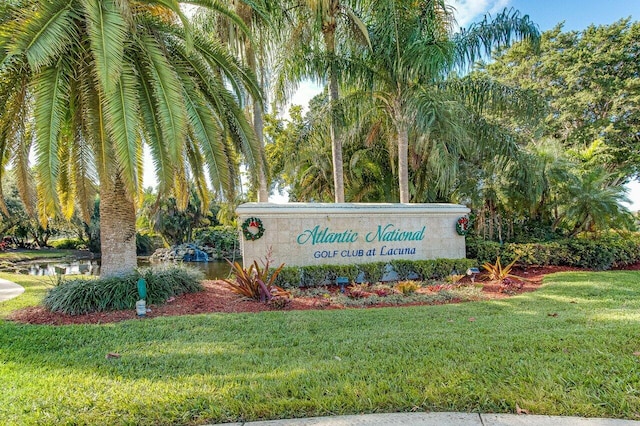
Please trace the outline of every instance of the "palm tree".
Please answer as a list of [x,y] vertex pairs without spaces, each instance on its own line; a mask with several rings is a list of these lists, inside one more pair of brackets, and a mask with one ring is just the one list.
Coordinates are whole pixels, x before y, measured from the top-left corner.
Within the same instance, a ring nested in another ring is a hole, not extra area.
[[597,140],[581,150],[568,150],[567,157],[574,162],[569,176],[559,183],[557,206],[558,213],[554,226],[563,224],[571,231],[571,235],[575,236],[582,231],[592,232],[614,228],[633,228],[633,218],[628,208],[624,207],[623,203],[629,204],[629,200],[626,195],[627,191],[624,186],[619,173],[613,173],[607,170],[606,166],[610,160],[610,156],[602,142]]
[[[328,81],[328,89],[331,106],[331,124],[329,128],[332,151],[334,193],[335,202],[340,203],[344,202],[344,171],[342,150],[343,138],[341,132],[339,82],[345,66],[344,57],[337,44],[346,45],[346,38],[370,46],[368,31],[349,2],[344,0],[314,0],[304,1],[294,0],[291,9],[296,12],[290,32],[291,37],[285,42],[288,48],[284,52],[286,57],[283,61],[282,78],[297,82],[304,78],[313,78]],[[321,35],[321,42],[318,43],[317,35]],[[338,44],[339,35],[343,36]]]
[[[221,14],[217,11],[203,9],[195,18],[195,23],[212,37],[220,39],[227,45],[260,80],[260,87],[264,97],[266,91],[265,63],[269,60],[267,52],[273,44],[273,32],[272,18],[282,14],[277,1],[270,0],[247,1],[243,0],[229,0],[229,7],[235,14]],[[267,202],[269,194],[267,171],[264,166],[264,108],[262,98],[251,99],[253,126],[258,140],[261,157],[263,161],[257,163],[258,168],[255,173],[258,181],[257,202]]]
[[325,96],[317,95],[310,103],[311,110],[303,119],[301,106],[291,107],[290,118],[286,123],[272,115],[268,116],[267,136],[272,141],[267,146],[267,153],[275,176],[280,176],[278,184],[282,187],[287,187],[290,200],[304,202],[331,202],[334,196],[331,185],[332,177],[332,160],[328,134],[329,122],[328,115],[324,114],[324,106],[328,103]]
[[632,227],[633,218],[629,210],[620,203],[630,203],[626,195],[626,190],[622,184],[609,184],[613,176],[602,169],[596,168],[579,175],[569,184],[562,213],[559,218],[572,227],[570,236],[574,236],[583,231],[593,232],[597,230],[607,230],[611,228]]
[[[505,45],[516,39],[538,40],[539,34],[535,25],[530,22],[527,16],[522,17],[516,12],[505,10],[491,21],[487,18],[458,33],[451,33],[454,22],[452,11],[444,0],[411,1],[407,0],[372,0],[369,9],[372,13],[364,19],[369,24],[372,50],[367,59],[369,71],[361,76],[357,84],[369,86],[378,109],[383,110],[393,124],[397,148],[400,203],[410,202],[409,164],[424,165],[442,172],[440,185],[447,186],[453,182],[459,156],[469,148],[479,121],[469,117],[474,113],[467,106],[468,101],[476,109],[489,99],[501,95],[502,90],[487,91],[487,86],[475,86],[472,78],[461,82],[455,73],[465,69],[483,54],[489,54],[491,49]],[[413,157],[409,158],[410,142],[413,147]]]
[[[259,92],[254,77],[220,46],[191,29],[176,0],[157,1],[147,0],[18,0],[19,6],[4,13],[0,34],[0,175],[10,161],[15,168],[23,199],[38,212],[41,222],[62,212],[69,217],[78,201],[87,219],[96,188],[100,189],[102,276],[119,275],[135,269],[135,205],[142,186],[142,148],[146,143],[153,158],[160,197],[174,196],[182,208],[186,207],[189,194],[188,179],[193,179],[200,198],[205,204],[209,197],[206,176],[217,193],[232,197],[235,183],[235,151],[242,152],[253,167],[260,159],[255,136],[238,103],[242,91],[248,91],[258,98]],[[34,174],[38,202],[35,206],[28,157],[32,144],[36,159]],[[213,2],[195,0],[191,4],[207,5]]]

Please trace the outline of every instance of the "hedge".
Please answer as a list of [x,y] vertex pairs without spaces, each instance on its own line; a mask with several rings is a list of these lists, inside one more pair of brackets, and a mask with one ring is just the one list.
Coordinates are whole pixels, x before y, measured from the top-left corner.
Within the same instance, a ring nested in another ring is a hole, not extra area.
[[415,261],[403,260],[397,260],[389,262],[379,262],[355,265],[338,265],[294,266],[285,266],[276,279],[275,284],[283,288],[304,287],[311,287],[335,283],[337,277],[346,277],[352,282],[373,282],[415,279],[427,280],[432,279],[442,279],[454,272],[464,273],[468,268],[477,266],[476,261],[469,259],[436,259]]
[[467,238],[467,258],[476,259],[480,265],[486,262],[494,263],[498,255],[504,264],[510,262],[518,257],[518,264],[525,267],[536,265],[543,266],[551,265],[580,267],[598,270],[604,270],[640,262],[640,233],[609,233],[576,237],[547,242],[535,243],[506,243],[502,245],[496,242],[487,241],[471,238]]

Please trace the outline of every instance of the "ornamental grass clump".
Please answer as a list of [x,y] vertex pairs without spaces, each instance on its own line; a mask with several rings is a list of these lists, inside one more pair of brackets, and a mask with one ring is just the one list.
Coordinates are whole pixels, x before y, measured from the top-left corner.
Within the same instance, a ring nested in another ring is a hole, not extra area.
[[183,267],[172,266],[167,268],[150,268],[138,270],[131,274],[123,277],[93,278],[82,278],[64,279],[47,293],[42,304],[51,311],[75,315],[114,310],[133,309],[139,297],[137,287],[137,283],[140,278],[145,278],[147,289],[146,305],[165,303],[168,298],[188,293],[198,292],[203,289],[201,282],[203,275],[199,271]]

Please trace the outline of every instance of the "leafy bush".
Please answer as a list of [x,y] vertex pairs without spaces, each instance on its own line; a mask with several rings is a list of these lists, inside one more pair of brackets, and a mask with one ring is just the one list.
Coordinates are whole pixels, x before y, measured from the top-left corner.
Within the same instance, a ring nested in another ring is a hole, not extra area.
[[405,260],[393,260],[390,262],[393,269],[398,275],[398,279],[401,281],[410,280],[408,279],[416,278],[411,275],[417,275],[417,272],[415,270],[415,261]]
[[359,271],[362,272],[362,281],[371,283],[380,282],[385,273],[387,266],[387,262],[372,262],[374,263],[362,264],[357,265]]
[[87,248],[86,242],[85,242],[80,239],[74,238],[76,239],[62,239],[49,242],[51,246],[57,249],[82,250]]
[[405,280],[413,275],[420,279],[443,279],[454,271],[465,272],[468,268],[476,266],[476,262],[470,259],[438,259],[430,260],[411,261],[407,260],[387,262],[377,262],[365,264],[349,265],[320,265],[296,267],[284,267],[274,283],[282,288],[320,286],[335,283],[336,277],[347,277],[350,282],[362,282],[373,283],[380,282],[390,266],[393,271],[397,272],[400,280]]
[[223,253],[231,253],[239,249],[238,231],[235,228],[226,226],[217,226],[213,227],[202,228],[194,230],[193,238],[202,245],[214,247]]
[[442,279],[454,272],[464,272],[468,269],[476,266],[476,262],[470,259],[438,259],[434,260],[423,260],[415,262],[415,268],[418,275],[424,280],[431,280],[429,279],[437,280]]
[[635,263],[640,261],[640,233],[610,233],[604,234],[585,236],[569,239],[555,240],[550,242],[534,243],[508,243],[503,245],[493,242],[487,242],[477,239],[467,239],[467,257],[474,258],[480,263],[494,262],[496,258],[500,257],[506,262],[510,262],[519,257],[518,264],[526,267],[534,265],[557,265],[572,266],[603,270]]
[[276,285],[282,288],[295,288],[300,286],[303,281],[303,275],[302,268],[294,266],[289,266],[283,268],[277,276],[275,282]]
[[147,285],[147,304],[161,304],[171,297],[203,290],[200,281],[204,278],[201,272],[183,267],[173,266],[166,268],[149,268],[139,270],[132,274],[122,277],[96,278],[85,277],[65,280],[59,285],[51,289],[44,298],[43,305],[51,311],[75,315],[112,310],[133,309],[138,298],[137,281],[141,278],[145,278]]
[[154,245],[152,239],[148,234],[144,234],[136,233],[136,255],[144,255],[151,254],[154,250]]
[[333,268],[327,268],[324,264],[319,266],[307,266],[299,268],[302,273],[302,276],[300,284],[301,286],[306,287],[325,285],[328,283],[335,282],[337,275]]
[[507,257],[502,252],[504,247],[499,243],[492,241],[486,241],[480,238],[467,236],[466,241],[466,256],[470,259],[476,259],[479,264],[481,264],[494,261],[499,255],[506,259]]

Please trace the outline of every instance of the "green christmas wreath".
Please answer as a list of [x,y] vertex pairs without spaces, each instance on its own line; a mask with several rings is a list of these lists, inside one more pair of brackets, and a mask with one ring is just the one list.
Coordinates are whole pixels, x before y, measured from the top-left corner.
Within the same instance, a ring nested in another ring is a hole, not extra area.
[[[262,237],[265,231],[262,221],[258,218],[254,217],[248,217],[242,224],[242,231],[244,236],[246,240],[254,241]],[[257,229],[257,233],[251,232],[249,228]]]
[[467,234],[469,230],[470,224],[470,220],[466,217],[461,217],[457,220],[456,225],[456,230],[458,234],[463,236]]

